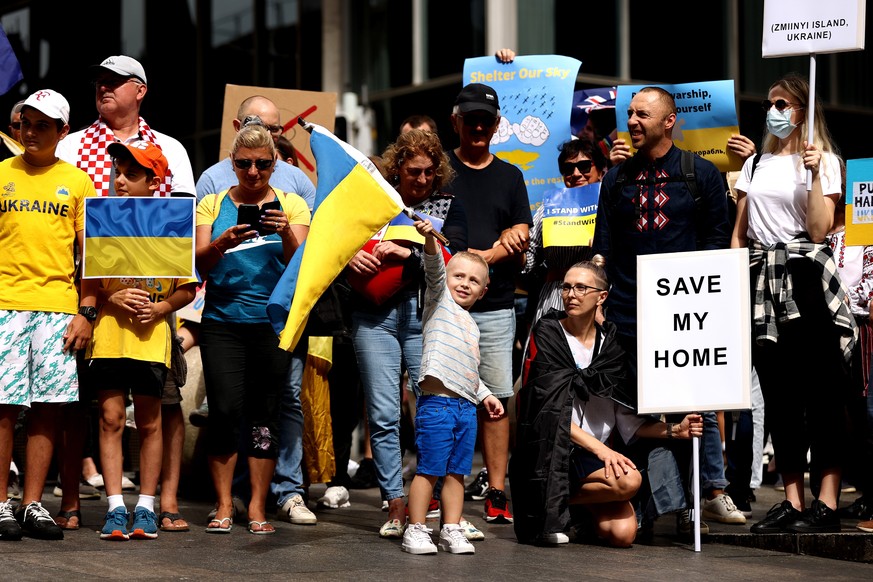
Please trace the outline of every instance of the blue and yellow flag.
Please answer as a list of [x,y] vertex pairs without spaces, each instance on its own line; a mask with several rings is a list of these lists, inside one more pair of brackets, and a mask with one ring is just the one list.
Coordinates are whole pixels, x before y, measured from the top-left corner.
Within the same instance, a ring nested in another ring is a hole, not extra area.
[[309,233],[292,258],[268,301],[267,315],[280,338],[280,348],[293,351],[300,338],[312,307],[350,260],[376,232],[400,213],[405,207],[398,194],[384,179],[375,166],[365,155],[339,139],[323,127],[309,123],[311,149],[316,160],[318,184]]
[[162,277],[166,278],[195,277],[194,258],[194,198],[111,197],[85,198],[85,219],[83,259],[83,278],[116,277]]
[[[388,224],[385,229],[381,240],[395,240],[408,241],[423,245],[425,242],[424,238],[417,230],[414,225],[414,220],[402,212]],[[424,219],[430,220],[435,231],[440,232],[444,224],[444,220],[422,213],[418,213],[418,216]]]
[[0,95],[6,94],[9,91],[19,82],[23,79],[23,74],[18,60],[2,26],[0,26]]
[[579,187],[557,189],[546,194],[543,200],[543,208],[542,229],[543,247],[559,247],[590,246],[593,238],[600,190],[600,182]]

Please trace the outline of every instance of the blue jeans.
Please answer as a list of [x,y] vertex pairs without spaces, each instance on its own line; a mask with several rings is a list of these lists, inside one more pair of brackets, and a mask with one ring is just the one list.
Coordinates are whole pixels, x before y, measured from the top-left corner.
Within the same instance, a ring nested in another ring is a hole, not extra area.
[[714,489],[723,489],[729,484],[726,479],[723,453],[716,413],[711,411],[702,413],[704,424],[703,436],[701,442],[701,455],[700,476],[702,491],[706,493]]
[[[278,428],[279,448],[276,467],[270,487],[271,493],[277,499],[277,505],[280,509],[290,498],[297,494],[303,494],[303,476],[302,469],[304,420],[301,403],[301,387],[306,357],[306,348],[298,348],[292,355],[287,379],[283,388],[279,405],[279,415]],[[305,337],[301,344],[307,344]]]
[[415,293],[408,293],[400,302],[392,302],[389,306],[368,311],[359,310],[352,314],[352,334],[365,397],[373,456],[380,488],[385,499],[390,500],[403,497],[402,460],[400,441],[401,387],[401,363],[405,364],[410,384],[417,396],[418,392],[417,383],[422,353],[422,334],[421,321],[417,313],[417,299]]
[[480,331],[480,362],[479,371],[481,380],[496,398],[507,398],[513,396],[513,346],[515,338],[516,322],[516,316],[514,308],[487,312],[475,312],[471,313]]

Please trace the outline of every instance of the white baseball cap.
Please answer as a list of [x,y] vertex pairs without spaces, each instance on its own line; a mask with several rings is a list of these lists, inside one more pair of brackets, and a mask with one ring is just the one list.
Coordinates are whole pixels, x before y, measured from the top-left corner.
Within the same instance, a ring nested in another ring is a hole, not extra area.
[[108,57],[100,64],[92,67],[93,74],[96,76],[100,69],[104,69],[124,77],[135,77],[147,85],[146,75],[143,67],[138,61],[128,56],[122,55]]
[[31,107],[43,113],[53,119],[58,119],[62,120],[64,124],[68,124],[70,108],[68,101],[59,93],[53,90],[47,89],[43,89],[35,92],[26,99],[22,107]]

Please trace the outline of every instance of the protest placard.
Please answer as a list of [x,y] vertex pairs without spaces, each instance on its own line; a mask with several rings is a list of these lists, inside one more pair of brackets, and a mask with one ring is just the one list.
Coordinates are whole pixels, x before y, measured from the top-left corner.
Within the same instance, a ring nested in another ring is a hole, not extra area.
[[766,58],[796,55],[821,54],[848,51],[863,50],[865,42],[865,22],[866,4],[865,0],[830,0],[823,2],[816,0],[767,0],[764,4],[764,21],[762,43],[762,56]]
[[873,158],[847,160],[846,191],[846,208],[845,212],[846,228],[845,239],[847,246],[873,245]]

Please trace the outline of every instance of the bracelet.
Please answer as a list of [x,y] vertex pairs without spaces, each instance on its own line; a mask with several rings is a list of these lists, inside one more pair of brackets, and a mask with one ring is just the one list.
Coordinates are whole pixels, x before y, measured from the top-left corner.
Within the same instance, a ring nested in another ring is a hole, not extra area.
[[222,259],[224,256],[224,254],[215,242],[210,242],[210,247],[214,249],[220,256]]
[[669,439],[673,439],[674,437],[673,431],[674,423],[666,423],[667,432],[666,434],[666,438]]

